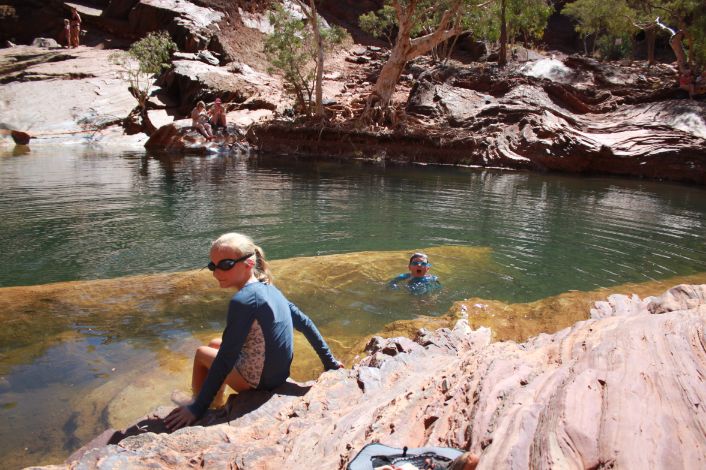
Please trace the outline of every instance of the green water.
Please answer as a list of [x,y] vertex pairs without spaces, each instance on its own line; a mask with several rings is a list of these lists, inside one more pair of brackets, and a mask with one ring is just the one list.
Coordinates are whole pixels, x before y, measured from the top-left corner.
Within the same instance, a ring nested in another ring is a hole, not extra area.
[[[59,461],[107,426],[121,426],[157,405],[168,403],[169,391],[189,383],[190,355],[197,344],[220,331],[228,294],[208,285],[208,277],[192,289],[172,285],[160,275],[198,269],[206,264],[210,240],[226,231],[237,230],[251,235],[275,262],[279,287],[312,317],[340,355],[357,339],[380,330],[389,321],[445,313],[454,300],[476,297],[512,302],[527,302],[571,291],[672,278],[706,271],[705,217],[706,195],[704,188],[647,181],[576,177],[489,170],[299,161],[293,158],[195,157],[154,158],[143,153],[103,153],[95,149],[67,147],[0,155],[0,322],[0,416],[7,425],[0,428],[0,455],[11,467]],[[385,289],[385,279],[403,271],[410,252],[426,249],[445,288],[435,296],[418,298]],[[301,371],[317,366],[301,341],[296,349]],[[62,281],[82,281],[59,289],[49,284]]]

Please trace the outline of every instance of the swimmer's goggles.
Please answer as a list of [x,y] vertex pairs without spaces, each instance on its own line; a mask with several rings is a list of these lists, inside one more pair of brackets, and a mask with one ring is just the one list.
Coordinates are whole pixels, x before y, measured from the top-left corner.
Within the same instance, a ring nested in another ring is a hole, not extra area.
[[415,266],[428,267],[432,266],[431,263],[419,261],[413,261],[408,264],[411,266]]
[[212,261],[208,263],[207,268],[211,271],[215,271],[217,268],[223,271],[227,271],[233,268],[237,263],[245,260],[251,257],[255,253],[251,253],[236,259],[224,259],[220,260],[217,264]]

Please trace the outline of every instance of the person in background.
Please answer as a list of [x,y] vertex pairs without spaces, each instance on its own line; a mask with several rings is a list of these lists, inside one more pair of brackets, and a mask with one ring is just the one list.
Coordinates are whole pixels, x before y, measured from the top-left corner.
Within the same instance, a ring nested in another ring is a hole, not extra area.
[[387,283],[390,288],[396,289],[403,285],[411,292],[415,294],[425,294],[441,288],[441,284],[436,276],[428,273],[432,265],[429,263],[427,254],[417,252],[410,257],[408,268],[410,273],[404,273],[397,276]]
[[214,131],[218,129],[218,127],[223,127],[224,132],[227,126],[226,123],[226,113],[221,103],[221,98],[216,98],[213,104],[208,113],[210,118],[210,123]]
[[213,135],[211,126],[208,122],[208,114],[206,111],[206,104],[202,101],[198,101],[196,107],[191,111],[192,125],[193,127],[208,140],[213,139]]
[[293,355],[293,328],[302,332],[317,353],[327,371],[342,368],[343,364],[336,360],[313,322],[281,293],[272,283],[272,277],[262,249],[247,236],[236,233],[226,233],[212,243],[208,266],[221,288],[236,289],[228,308],[227,323],[221,338],[213,340],[208,346],[199,347],[195,355],[192,376],[192,391],[196,397],[192,403],[174,408],[164,421],[168,429],[175,430],[192,424],[204,414],[211,403],[223,393],[223,385],[227,384],[237,392],[255,389],[262,390],[271,390],[283,384],[289,376]]
[[63,19],[63,27],[59,35],[59,43],[66,48],[70,47],[71,34],[70,19]]
[[70,29],[70,36],[69,43],[70,47],[78,47],[82,21],[80,16],[76,8],[72,6],[71,10]]

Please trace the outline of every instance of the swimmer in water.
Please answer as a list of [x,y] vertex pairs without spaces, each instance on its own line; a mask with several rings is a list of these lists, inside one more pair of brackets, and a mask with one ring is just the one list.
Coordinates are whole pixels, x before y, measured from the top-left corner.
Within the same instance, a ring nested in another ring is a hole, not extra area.
[[389,288],[398,289],[402,284],[411,292],[415,294],[424,294],[442,288],[437,276],[428,273],[432,265],[429,263],[427,254],[417,252],[410,257],[408,268],[410,273],[404,273],[397,276],[388,283]]

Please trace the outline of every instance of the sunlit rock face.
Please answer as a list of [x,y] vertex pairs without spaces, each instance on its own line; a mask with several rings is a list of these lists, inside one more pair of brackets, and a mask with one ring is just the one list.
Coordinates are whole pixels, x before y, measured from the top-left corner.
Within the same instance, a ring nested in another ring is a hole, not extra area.
[[[0,50],[0,79],[8,81],[0,87],[0,121],[9,128],[29,133],[32,137],[32,144],[43,144],[81,142],[103,143],[140,148],[145,140],[139,136],[123,136],[122,119],[128,115],[137,104],[124,81],[119,78],[119,68],[108,59],[112,51],[80,47],[69,50],[55,50],[26,46],[19,46]],[[0,146],[13,143],[8,139],[0,139]]]
[[702,382],[706,369],[706,355],[703,348],[706,323],[706,285],[679,286],[659,297],[641,299],[637,296],[611,299],[597,304],[593,314],[602,318],[583,321],[552,335],[542,334],[520,344],[513,342],[491,342],[489,329],[472,330],[463,319],[454,328],[420,333],[414,341],[405,338],[375,339],[368,344],[367,357],[348,370],[326,372],[316,383],[299,386],[291,384],[274,393],[248,392],[234,399],[227,411],[215,412],[205,419],[211,426],[186,428],[171,434],[145,433],[125,439],[117,445],[87,449],[70,464],[92,469],[102,465],[137,466],[220,466],[233,463],[239,468],[307,468],[312,461],[322,468],[343,468],[366,443],[377,441],[394,446],[442,445],[470,450],[481,455],[479,469],[574,468],[702,468],[706,462],[706,415],[701,411],[706,395]]

